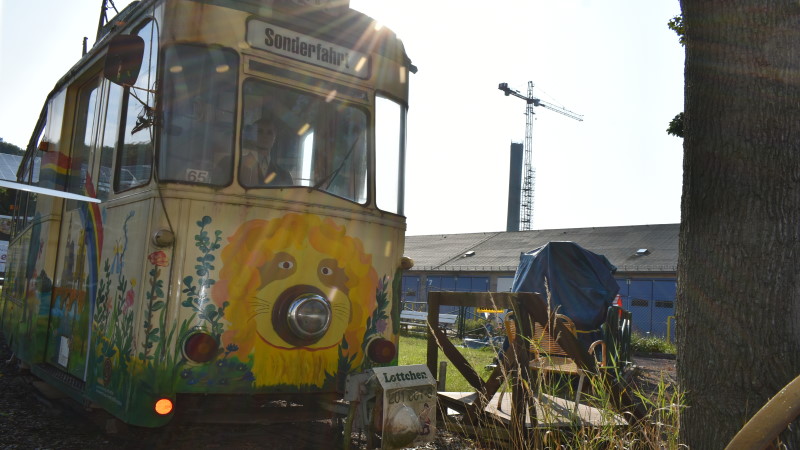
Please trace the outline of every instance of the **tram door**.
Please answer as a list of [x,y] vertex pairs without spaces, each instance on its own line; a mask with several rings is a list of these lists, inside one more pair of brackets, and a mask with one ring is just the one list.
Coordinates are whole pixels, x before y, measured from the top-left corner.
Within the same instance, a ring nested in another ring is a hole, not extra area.
[[[93,309],[97,292],[97,275],[103,236],[99,204],[65,199],[60,232],[58,255],[51,304],[46,361],[85,381]],[[82,84],[77,90],[75,99],[69,162],[67,167],[59,167],[59,172],[66,169],[66,190],[71,193],[106,199],[110,190],[111,170],[120,104],[118,99],[109,102],[109,95],[120,97],[120,91],[104,80],[98,73]],[[109,117],[109,130],[103,133],[103,125]]]

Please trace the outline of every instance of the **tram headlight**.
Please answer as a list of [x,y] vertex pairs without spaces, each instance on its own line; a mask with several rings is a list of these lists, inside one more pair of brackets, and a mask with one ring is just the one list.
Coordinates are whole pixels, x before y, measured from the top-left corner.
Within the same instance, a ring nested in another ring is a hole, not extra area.
[[302,294],[290,304],[287,315],[288,326],[291,332],[300,339],[307,342],[314,342],[320,339],[327,331],[331,322],[331,308],[327,299],[320,295],[316,294]]

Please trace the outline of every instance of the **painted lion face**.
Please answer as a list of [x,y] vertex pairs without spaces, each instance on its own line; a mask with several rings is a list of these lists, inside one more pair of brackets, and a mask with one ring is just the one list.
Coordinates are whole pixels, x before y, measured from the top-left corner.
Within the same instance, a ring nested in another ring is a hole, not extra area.
[[327,374],[334,374],[338,368],[340,353],[356,368],[363,359],[361,345],[366,328],[366,318],[374,310],[377,275],[371,264],[371,256],[365,254],[360,241],[345,234],[345,228],[313,215],[289,214],[273,220],[252,220],[241,225],[222,252],[222,267],[219,281],[214,285],[213,296],[218,303],[229,301],[225,316],[231,323],[223,338],[227,344],[237,344],[239,360],[246,361],[252,358],[256,386],[322,386]]
[[348,278],[343,267],[334,259],[311,248],[306,248],[303,252],[279,251],[259,269],[262,285],[253,298],[253,321],[258,338],[271,346],[286,350],[305,349],[314,350],[327,349],[339,345],[351,320],[351,302],[347,285]]

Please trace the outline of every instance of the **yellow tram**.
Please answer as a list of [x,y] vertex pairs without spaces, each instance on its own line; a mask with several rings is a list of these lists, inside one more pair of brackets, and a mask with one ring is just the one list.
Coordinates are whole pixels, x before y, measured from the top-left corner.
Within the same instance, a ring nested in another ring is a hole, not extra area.
[[97,42],[59,82],[49,96],[20,168],[18,182],[79,196],[79,200],[28,192],[19,194],[0,314],[0,324],[16,355],[38,376],[86,404],[99,405],[127,423],[143,426],[164,426],[185,405],[221,398],[290,398],[295,401],[341,398],[346,376],[369,368],[397,365],[400,280],[405,224],[403,213],[404,151],[409,72],[415,71],[398,37],[343,1],[257,0],[143,0],[130,5],[100,31]]

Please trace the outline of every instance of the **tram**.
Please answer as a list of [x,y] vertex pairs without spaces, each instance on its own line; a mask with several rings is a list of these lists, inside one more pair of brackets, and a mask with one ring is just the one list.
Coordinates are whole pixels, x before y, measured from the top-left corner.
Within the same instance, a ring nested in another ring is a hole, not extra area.
[[341,399],[347,376],[370,368],[397,365],[401,271],[410,264],[403,254],[405,223],[403,212],[404,153],[409,74],[415,71],[399,38],[341,0],[142,0],[129,5],[99,31],[96,44],[62,77],[48,97],[20,167],[17,182],[66,195],[19,192],[0,312],[0,327],[16,356],[37,376],[88,406],[101,407],[128,424],[155,428],[167,424],[180,409],[220,399],[286,398],[299,403]]

